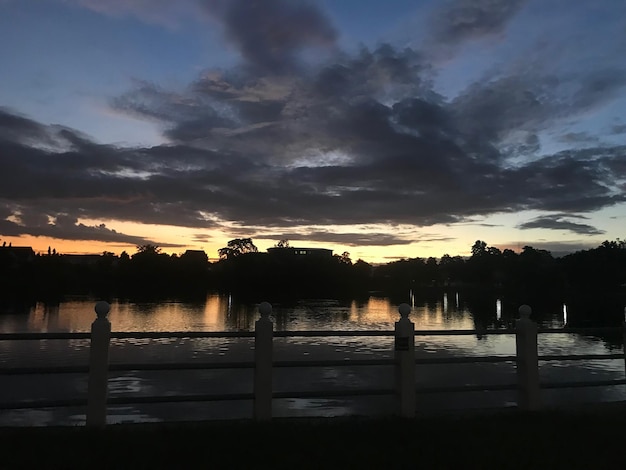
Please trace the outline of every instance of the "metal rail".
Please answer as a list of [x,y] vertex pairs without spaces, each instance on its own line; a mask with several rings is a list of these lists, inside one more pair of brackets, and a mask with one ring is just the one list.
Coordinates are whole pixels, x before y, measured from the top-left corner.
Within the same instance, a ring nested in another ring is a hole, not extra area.
[[[253,369],[256,363],[252,361],[233,362],[180,362],[158,363],[127,363],[109,364],[109,372],[187,370],[235,369]],[[127,396],[109,397],[106,404],[111,405],[239,400],[254,400],[254,393],[229,393],[223,394],[168,395],[162,396]],[[111,332],[110,339],[229,338],[254,338],[256,333],[239,331],[219,332],[180,331],[176,332]],[[271,366],[278,368],[386,366],[395,365],[394,359],[304,360],[274,361]],[[392,388],[366,389],[289,391],[272,391],[272,398],[280,399],[293,398],[320,398],[395,394]],[[275,331],[274,338],[317,337],[394,337],[394,330],[360,330],[344,331],[321,330],[317,331]],[[66,366],[28,367],[0,367],[0,375],[6,376],[48,374],[85,374],[89,372],[88,366],[82,365]],[[499,363],[518,361],[516,356],[454,356],[450,357],[423,357],[415,359],[415,365],[440,364]],[[518,384],[472,385],[457,386],[415,387],[416,394],[518,390]],[[62,333],[0,333],[0,341],[41,340],[90,340],[91,334],[86,332]],[[11,403],[0,403],[0,410],[86,406],[87,398],[51,400],[30,400]],[[414,336],[511,335],[515,335],[515,329],[485,329],[481,330],[416,330]],[[541,383],[541,389],[552,389],[626,385],[626,379]],[[550,354],[537,357],[541,361],[624,360],[624,354],[590,354],[564,355]],[[539,334],[595,334],[618,333],[620,328],[591,328],[538,329]]]

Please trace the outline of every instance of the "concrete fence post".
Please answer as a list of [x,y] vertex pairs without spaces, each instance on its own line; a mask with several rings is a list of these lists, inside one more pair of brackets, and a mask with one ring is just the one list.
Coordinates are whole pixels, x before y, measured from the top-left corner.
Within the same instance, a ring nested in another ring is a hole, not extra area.
[[535,322],[530,319],[531,309],[528,305],[523,305],[519,307],[520,318],[516,322],[516,366],[518,389],[518,407],[525,410],[538,410],[541,406],[539,376],[538,359],[537,326]]
[[91,326],[91,334],[89,364],[88,395],[87,403],[86,422],[87,426],[94,427],[104,427],[106,423],[108,382],[108,366],[109,348],[111,329],[111,324],[107,318],[111,306],[106,301],[98,301],[95,306],[95,310],[97,317]]
[[624,358],[625,372],[626,374],[626,307],[624,307],[624,313],[623,332],[623,352]]
[[255,323],[255,359],[254,382],[254,418],[259,421],[266,421],[271,419],[272,415],[272,373],[273,351],[273,324],[269,317],[272,311],[272,306],[267,302],[262,302],[259,306],[259,311],[261,316]]
[[395,385],[396,395],[398,402],[399,413],[401,417],[410,418],[415,416],[416,395],[415,380],[415,350],[414,346],[415,338],[415,333],[414,324],[408,318],[412,308],[408,304],[404,303],[397,308],[401,317],[399,321],[395,323],[394,348],[395,370]]

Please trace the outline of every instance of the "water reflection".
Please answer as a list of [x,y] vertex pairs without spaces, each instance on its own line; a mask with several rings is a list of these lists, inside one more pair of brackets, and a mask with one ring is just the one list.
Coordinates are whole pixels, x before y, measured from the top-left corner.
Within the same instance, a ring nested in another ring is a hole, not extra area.
[[[211,294],[202,302],[133,302],[120,299],[112,301],[109,317],[113,331],[253,331],[258,315],[258,305],[240,301],[234,296]],[[272,318],[276,331],[321,330],[392,330],[399,317],[397,303],[385,296],[372,296],[366,299],[344,301],[332,299],[306,299],[295,302],[274,302]],[[458,292],[442,293],[438,296],[420,300],[410,291],[414,303],[410,317],[417,330],[438,330],[453,329],[482,331],[493,328],[512,327],[517,316],[517,305],[503,298],[465,294],[461,299]],[[88,332],[95,317],[93,299],[79,298],[53,304],[39,303],[26,307],[24,312],[3,312],[0,316],[0,332]],[[433,351],[462,349],[465,354],[511,354],[514,346],[511,337],[479,334],[478,336],[419,336],[415,341]],[[24,342],[0,341],[0,363],[12,357],[33,357],[33,347]],[[558,328],[568,323],[568,306],[560,303],[556,311],[538,308],[543,313],[542,326]],[[81,359],[88,350],[88,340],[72,340],[70,345],[71,355]],[[41,341],[36,344],[37,353],[53,354],[59,348],[54,341]],[[572,335],[552,335],[553,346],[571,347]],[[607,347],[620,347],[605,339],[595,338],[583,347],[588,350],[593,342],[603,351]],[[147,341],[145,345],[133,340],[119,344],[132,344],[147,351],[155,349],[155,341]],[[190,348],[178,346],[191,354],[209,349],[214,346],[196,344]],[[378,349],[387,339],[371,338],[364,347]],[[317,338],[316,343],[325,342],[325,338]]]
[[[134,302],[114,299],[109,317],[114,331],[252,331],[258,316],[257,305],[243,302],[234,296],[211,294],[202,302]],[[399,318],[397,302],[382,295],[357,300],[309,299],[274,304],[272,317],[276,330],[391,330]],[[415,324],[416,330],[481,329],[511,326],[516,318],[518,305],[503,297],[463,294],[452,291],[421,299],[411,290],[408,296],[412,306],[410,318]],[[116,339],[111,342],[110,359],[112,363],[200,361],[252,361],[254,349],[253,339],[219,338],[166,338],[162,339]],[[222,386],[224,392],[250,391],[251,372],[220,370],[179,374],[135,371],[111,376],[111,395],[186,393],[190,390],[212,390]],[[275,360],[310,359],[392,358],[393,354],[393,337],[369,337],[277,338],[274,343]],[[0,332],[37,331],[88,331],[95,316],[93,299],[72,299],[60,303],[28,305],[22,312],[4,311],[0,316]],[[66,341],[0,341],[0,364],[16,365],[87,364],[90,340]],[[346,386],[359,387],[371,383],[384,388],[392,381],[387,371],[362,368],[323,368],[318,371],[283,369],[275,375],[278,387],[309,389],[316,387]],[[503,335],[432,336],[422,335],[416,337],[416,353],[421,357],[432,355],[476,356],[516,354],[514,335]],[[512,364],[483,364],[470,365],[420,366],[419,384],[440,385],[511,383],[515,372]],[[542,378],[549,382],[561,380],[587,380],[590,376],[623,377],[623,360],[593,363],[551,362],[542,366]],[[605,353],[611,350],[601,339],[569,334],[539,335],[539,354]],[[278,403],[279,415],[291,416],[306,412],[312,415],[352,414],[362,410],[355,403],[324,400],[292,400]],[[0,390],[0,403],[13,401],[16,389],[32,393],[50,389],[62,397],[84,392],[86,384],[84,376],[66,382],[50,377],[50,383],[21,383],[18,376],[15,383]],[[567,323],[567,306],[560,303],[553,307],[538,308],[545,326],[559,327]],[[161,407],[147,413],[145,408],[131,408],[118,412],[131,420],[148,420],[155,416],[167,416]],[[467,402],[456,397],[448,402],[466,406]],[[438,402],[432,405],[441,406],[441,397],[427,397]],[[242,412],[229,409],[228,418]],[[501,406],[502,402],[490,401],[487,406]],[[370,402],[362,411],[372,411]]]
[[[113,331],[252,331],[258,316],[258,306],[229,295],[209,294],[204,300],[192,302],[186,301],[137,302],[120,299],[112,299],[109,317]],[[340,329],[352,330],[367,329],[390,330],[399,318],[398,305],[404,299],[393,299],[383,296],[371,296],[366,299],[345,300],[327,299],[305,299],[298,301],[274,302],[272,316],[276,330],[317,330]],[[509,299],[481,293],[442,292],[438,295],[420,298],[414,290],[409,290],[406,298],[412,306],[411,318],[417,329],[459,329],[482,330],[514,326],[519,305]],[[75,298],[55,303],[38,302],[32,305],[26,304],[22,310],[0,309],[0,332],[88,332],[95,317],[93,299]],[[533,317],[541,326],[559,328],[570,323],[569,303],[558,303],[533,306]]]

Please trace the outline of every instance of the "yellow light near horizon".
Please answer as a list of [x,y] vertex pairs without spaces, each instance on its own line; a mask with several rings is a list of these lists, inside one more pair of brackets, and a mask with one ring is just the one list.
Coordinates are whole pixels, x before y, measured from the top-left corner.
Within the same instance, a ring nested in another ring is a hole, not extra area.
[[[386,263],[404,258],[415,257],[439,257],[445,253],[457,254],[451,246],[437,245],[425,247],[422,243],[413,243],[409,245],[375,246],[365,246],[357,247],[346,245],[341,245],[324,242],[304,241],[302,242],[291,242],[293,246],[300,245],[313,248],[327,248],[333,250],[334,254],[339,255],[345,251],[349,252],[353,262],[362,259],[369,263]],[[219,232],[213,233],[209,232],[210,241],[195,242],[192,237],[200,231],[184,228],[148,226],[140,226],[144,233],[148,233],[147,238],[155,238],[156,244],[160,246],[163,252],[169,254],[180,254],[189,249],[204,250],[212,261],[218,259],[218,250],[227,244],[230,239],[238,237]],[[36,253],[46,254],[49,247],[61,254],[100,254],[106,251],[119,255],[124,251],[131,255],[136,252],[136,245],[131,243],[107,242],[80,240],[66,240],[49,237],[37,237],[29,235],[24,235],[17,237],[2,237],[2,241],[15,246],[31,246]],[[276,244],[276,240],[264,239],[260,237],[253,240],[261,253]],[[115,230],[122,233],[130,233],[115,226]],[[176,244],[176,247],[169,247],[158,244]]]
[[[557,243],[575,246],[583,241],[575,236],[564,239],[562,232],[544,229],[523,230],[516,227],[521,223],[542,214],[531,211],[523,212],[495,214],[463,223],[422,227],[407,225],[375,224],[326,226],[318,225],[287,227],[267,227],[255,226],[245,227],[235,222],[217,221],[215,228],[182,227],[100,219],[82,219],[77,222],[90,227],[96,227],[102,224],[118,233],[151,241],[159,246],[166,254],[182,254],[188,249],[204,250],[212,261],[218,260],[218,250],[226,245],[230,239],[251,237],[261,253],[275,245],[280,238],[290,238],[280,233],[292,233],[295,239],[290,239],[291,246],[331,249],[336,256],[348,251],[353,262],[361,259],[372,264],[384,264],[401,259],[414,258],[441,258],[444,254],[466,256],[471,256],[471,247],[477,239],[502,250],[508,248],[518,252],[526,245]],[[37,253],[47,253],[48,246],[63,254],[97,254],[108,251],[118,255],[125,251],[132,256],[136,251],[136,243],[127,243],[77,240],[64,240],[51,237],[25,235],[16,237],[1,236],[0,241],[19,246],[31,246]],[[605,239],[616,238],[606,233],[594,237],[598,245]],[[583,243],[591,244],[595,242],[587,235]],[[376,240],[376,234],[380,234],[381,240]],[[377,242],[390,244],[377,246]]]
[[[124,251],[130,255],[134,254],[137,250],[135,244],[127,244],[115,242],[105,242],[81,240],[66,240],[49,237],[38,237],[27,235],[16,237],[2,237],[2,242],[14,246],[30,246],[37,253],[42,254],[46,254],[49,248],[54,250],[60,254],[101,254],[106,251],[119,255]],[[179,254],[183,253],[188,249],[198,250],[203,249],[211,259],[216,259],[218,247],[204,243],[200,246],[193,244],[185,245],[174,248],[168,247],[162,248],[162,252],[169,254]]]
[[[134,246],[130,245],[109,243],[94,241],[72,240],[66,240],[44,236],[37,237],[29,235],[24,235],[17,237],[3,237],[1,241],[14,246],[29,246],[37,253],[46,254],[49,248],[56,250],[57,253],[64,254],[100,254],[105,251],[109,251],[118,254],[125,250],[130,254],[134,253]],[[128,251],[130,247],[133,251]]]

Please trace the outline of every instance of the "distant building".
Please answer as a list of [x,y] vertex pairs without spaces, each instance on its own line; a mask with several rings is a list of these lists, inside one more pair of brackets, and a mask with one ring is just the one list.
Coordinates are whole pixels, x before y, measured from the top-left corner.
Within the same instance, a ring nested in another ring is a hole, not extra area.
[[204,250],[186,250],[184,254],[181,255],[181,259],[194,263],[208,263],[208,256]]
[[291,256],[325,258],[330,258],[333,254],[333,250],[322,248],[291,247],[274,247],[266,249],[269,254],[275,256]]
[[32,263],[35,259],[35,253],[31,247],[23,247],[19,246],[15,247],[11,246],[2,246],[0,249],[0,263],[4,266],[12,267],[12,268],[21,266]]

